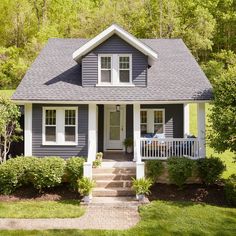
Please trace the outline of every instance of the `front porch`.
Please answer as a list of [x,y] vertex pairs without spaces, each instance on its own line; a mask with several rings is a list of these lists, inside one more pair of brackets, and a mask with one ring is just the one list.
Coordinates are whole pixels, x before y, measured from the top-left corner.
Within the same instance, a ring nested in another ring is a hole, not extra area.
[[[144,160],[153,159],[165,160],[171,156],[175,156],[179,157],[184,156],[194,159],[205,158],[205,103],[199,101],[197,118],[198,122],[198,137],[189,137],[189,104],[185,103],[179,104],[105,104],[89,104],[89,120],[88,124],[89,128],[88,137],[89,135],[88,158],[86,163],[84,172],[85,176],[92,177],[92,162],[95,160],[97,152],[104,152],[104,162],[111,162],[134,161],[137,165],[137,178],[144,176]],[[133,154],[129,155],[125,154],[125,148],[123,142],[125,138],[133,138]],[[146,117],[144,120],[141,114],[142,110],[146,112]],[[145,134],[151,134],[156,136],[146,137]],[[155,135],[159,133],[161,136]]]

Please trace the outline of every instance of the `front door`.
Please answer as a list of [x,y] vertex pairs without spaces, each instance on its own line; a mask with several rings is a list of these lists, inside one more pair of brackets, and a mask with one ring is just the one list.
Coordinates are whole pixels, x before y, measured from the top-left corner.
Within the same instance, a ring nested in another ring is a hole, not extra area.
[[115,111],[117,110],[113,108],[109,108],[108,110],[107,108],[106,119],[106,149],[109,150],[123,150],[123,146],[124,132],[124,109],[122,108],[121,107],[120,111]]

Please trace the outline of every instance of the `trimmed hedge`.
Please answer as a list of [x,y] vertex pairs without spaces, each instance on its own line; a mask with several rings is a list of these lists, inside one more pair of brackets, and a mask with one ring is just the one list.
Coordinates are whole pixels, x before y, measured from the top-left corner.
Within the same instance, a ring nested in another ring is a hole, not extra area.
[[34,188],[40,191],[46,188],[54,187],[62,183],[63,176],[67,175],[67,180],[73,187],[77,182],[78,178],[81,178],[83,173],[83,167],[84,159],[77,157],[72,157],[66,161],[59,157],[46,157],[42,158],[32,157],[16,157],[18,158],[13,158],[0,165],[0,193],[5,194],[10,194],[14,192],[18,187],[29,184],[33,185]]
[[194,166],[194,161],[190,159],[183,157],[172,157],[167,160],[167,165],[170,181],[175,184],[180,188],[182,188],[182,187],[188,178],[192,176],[192,174]]
[[221,175],[226,168],[222,161],[219,158],[215,157],[209,157],[211,158],[206,158],[197,160],[197,171],[199,176],[205,184],[211,184],[215,183],[215,181],[219,179]]
[[62,158],[58,157],[46,157],[44,158],[38,158],[34,165],[31,169],[29,174],[30,176],[31,182],[35,188],[39,190],[40,191],[42,191],[42,189],[47,188],[54,187],[58,185],[62,182],[62,178],[64,174],[65,162]]
[[235,206],[236,206],[236,174],[231,175],[226,181],[225,186],[225,195],[227,200],[230,205]]
[[65,173],[67,181],[70,183],[70,187],[71,187],[73,191],[77,191],[77,183],[78,179],[81,179],[83,175],[83,170],[84,158],[80,157],[70,157],[66,162]]
[[146,160],[145,167],[145,172],[147,177],[149,178],[154,182],[156,182],[159,176],[163,173],[164,167],[164,165],[162,161],[160,160],[148,160],[147,162]]

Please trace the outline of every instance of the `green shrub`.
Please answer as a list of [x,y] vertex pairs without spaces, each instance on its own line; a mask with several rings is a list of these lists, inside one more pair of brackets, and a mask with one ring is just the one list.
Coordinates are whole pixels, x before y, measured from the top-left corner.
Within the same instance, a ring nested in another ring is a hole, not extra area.
[[222,161],[218,158],[214,157],[209,157],[211,158],[206,158],[197,160],[197,171],[200,178],[201,178],[204,183],[209,184],[213,184],[216,180],[220,178],[221,175],[225,169],[225,166]]
[[10,194],[15,191],[15,189],[30,182],[30,178],[29,173],[37,158],[33,157],[16,157],[18,158],[13,158],[0,165],[0,192],[4,194]]
[[236,206],[236,174],[234,174],[230,176],[226,181],[225,188],[225,192],[226,198],[229,204],[233,206]]
[[88,196],[92,191],[92,190],[95,186],[95,181],[89,178],[85,177],[82,178],[77,181],[78,185],[78,192],[83,196]]
[[164,169],[164,166],[162,161],[158,160],[149,160],[145,162],[146,171],[145,172],[147,177],[151,179],[152,179],[153,182],[156,182],[158,178],[162,173]]
[[100,167],[102,163],[103,154],[104,153],[100,152],[96,154],[96,159],[97,160],[93,161],[93,168],[95,168]]
[[64,174],[65,165],[65,161],[62,158],[58,157],[46,157],[44,158],[39,158],[35,161],[34,165],[30,171],[30,176],[33,186],[40,191],[45,188],[48,188],[53,187],[58,185],[62,182],[62,178]]
[[71,187],[74,191],[77,191],[77,183],[78,179],[82,178],[83,174],[83,170],[84,158],[80,157],[70,157],[66,162],[66,167],[65,172],[67,180],[69,183]]
[[137,195],[146,195],[150,194],[150,189],[153,183],[153,182],[150,178],[146,178],[136,179],[132,178],[132,187],[135,191]]
[[188,178],[192,176],[192,173],[194,165],[194,161],[190,159],[183,157],[172,157],[167,160],[167,164],[169,177],[171,182],[175,184],[180,188],[181,188]]

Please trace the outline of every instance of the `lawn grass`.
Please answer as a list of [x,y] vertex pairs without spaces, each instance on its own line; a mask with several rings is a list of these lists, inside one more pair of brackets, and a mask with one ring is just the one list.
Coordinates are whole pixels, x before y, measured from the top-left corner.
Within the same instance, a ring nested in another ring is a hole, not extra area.
[[[236,163],[233,162],[233,158],[234,154],[232,152],[228,151],[225,152],[220,154],[215,152],[214,150],[207,145],[206,150],[207,156],[210,157],[211,155],[221,158],[225,164],[226,166],[226,171],[223,173],[222,177],[224,178],[228,178],[231,174],[236,173]],[[196,104],[191,104],[190,107],[190,133],[196,135],[197,137],[197,108]],[[210,104],[206,104],[206,126],[209,126],[209,115],[211,111],[211,109],[210,111],[211,106]],[[207,133],[207,128],[206,131]]]
[[79,217],[84,214],[84,210],[85,209],[80,206],[80,202],[76,200],[56,201],[34,201],[29,200],[29,201],[6,202],[0,202],[0,218],[72,218]]
[[122,235],[125,236],[143,236],[147,235],[151,236],[162,235],[235,235],[236,229],[236,209],[219,207],[209,205],[189,203],[158,201],[153,201],[153,202],[140,208],[141,221],[133,228],[123,231],[89,230],[57,230],[35,231],[0,231],[0,234],[8,236],[11,235],[59,235],[68,235],[72,236],[79,235],[89,236],[93,235],[118,236]]
[[16,90],[0,90],[0,95],[1,97],[10,98],[13,94],[15,91]]

